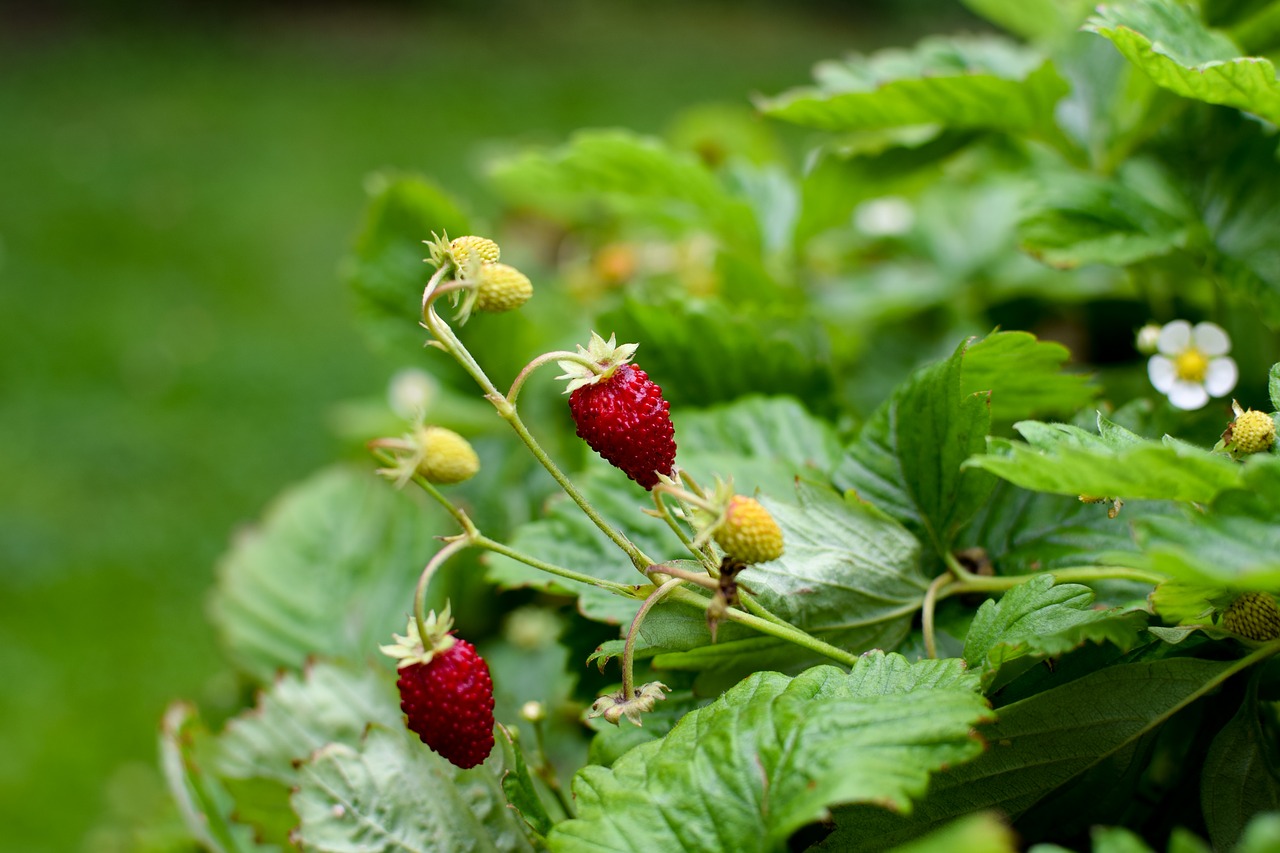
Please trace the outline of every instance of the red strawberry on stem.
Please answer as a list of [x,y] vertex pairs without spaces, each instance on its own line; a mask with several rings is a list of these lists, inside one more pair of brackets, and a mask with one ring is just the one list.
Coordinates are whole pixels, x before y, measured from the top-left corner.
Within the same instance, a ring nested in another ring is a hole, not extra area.
[[672,476],[676,450],[668,403],[662,396],[661,388],[650,379],[645,371],[630,362],[638,344],[617,345],[613,335],[607,342],[593,331],[589,347],[578,346],[580,355],[593,366],[567,359],[558,363],[565,373],[558,378],[568,379],[569,407],[579,435],[600,455],[646,489],[652,489],[659,481],[659,475]]
[[487,664],[470,643],[451,636],[452,622],[447,605],[438,619],[433,611],[424,622],[425,642],[416,620],[410,619],[406,636],[394,635],[395,644],[380,647],[382,652],[399,660],[398,686],[407,725],[426,745],[459,768],[467,769],[484,762],[494,746],[494,728],[492,683]]

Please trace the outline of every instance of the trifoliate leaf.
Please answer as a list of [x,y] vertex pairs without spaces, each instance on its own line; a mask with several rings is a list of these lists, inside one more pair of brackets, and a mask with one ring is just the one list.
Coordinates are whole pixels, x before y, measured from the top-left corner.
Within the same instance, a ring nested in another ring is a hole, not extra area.
[[433,536],[449,530],[443,522],[437,528],[424,502],[396,489],[370,472],[336,467],[300,484],[280,497],[257,528],[241,534],[221,561],[212,603],[213,620],[231,657],[242,670],[265,683],[280,669],[299,670],[313,655],[361,662],[402,625],[419,569],[439,547]]
[[1274,759],[1274,746],[1262,728],[1255,684],[1250,689],[1235,716],[1213,738],[1201,774],[1201,804],[1209,837],[1216,850],[1234,849],[1251,817],[1259,813],[1280,811],[1280,769]]
[[318,749],[299,769],[299,784],[291,801],[301,821],[296,838],[305,849],[328,853],[347,853],[354,850],[467,850],[479,852],[532,851],[516,813],[508,808],[498,780],[501,762],[492,757],[483,766],[462,772],[421,744],[400,725],[393,729],[373,725],[358,748],[337,742]]
[[978,609],[965,640],[964,656],[970,667],[981,675],[985,687],[994,682],[1002,666],[1024,657],[1053,657],[1067,652],[1089,641],[1098,642],[1108,641],[1126,651],[1136,644],[1145,619],[1131,609],[1093,610],[1094,593],[1088,587],[1076,584],[1055,584],[1052,575],[1039,575],[1006,592],[1000,600],[988,600]]
[[883,50],[869,56],[854,56],[845,61],[824,63],[815,70],[818,86],[758,100],[758,105],[767,115],[804,126],[839,131],[932,124],[958,128],[984,128],[1053,133],[1053,104],[1068,90],[1065,82],[1042,56],[1013,42],[994,37],[928,38],[909,51]]
[[620,757],[611,768],[587,767],[574,778],[579,817],[556,825],[550,837],[552,851],[723,849],[764,852],[779,849],[796,829],[825,816],[830,805],[851,802],[875,802],[906,810],[925,789],[931,772],[969,760],[982,750],[969,729],[987,713],[981,699],[967,689],[917,689],[902,693],[859,693],[842,670],[824,665],[791,679],[774,672],[756,673],[705,708],[687,715],[663,740],[645,744]]
[[1100,6],[1096,15],[1086,23],[1087,28],[1111,40],[1127,59],[1144,70],[1159,85],[1185,97],[1240,108],[1274,122],[1280,121],[1280,88],[1273,63],[1264,58],[1241,56],[1242,51],[1226,35],[1206,28],[1196,17],[1192,7],[1176,0],[1132,0],[1128,2]]
[[993,420],[1011,421],[1048,413],[1069,415],[1086,406],[1098,392],[1088,375],[1063,372],[1063,367],[1071,353],[1059,343],[1038,340],[1026,332],[996,332],[968,346],[964,353],[961,374],[961,395],[970,395],[991,390],[990,411]]

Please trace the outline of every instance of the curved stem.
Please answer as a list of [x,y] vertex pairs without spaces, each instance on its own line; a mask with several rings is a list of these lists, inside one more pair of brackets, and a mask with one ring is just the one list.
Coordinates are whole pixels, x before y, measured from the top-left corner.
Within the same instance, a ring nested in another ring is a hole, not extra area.
[[758,617],[775,624],[799,631],[800,629],[770,611],[761,604],[749,593],[744,590],[739,586],[739,598],[744,610]]
[[709,590],[714,591],[719,590],[719,583],[709,576],[665,564],[655,564],[648,569],[651,577],[658,574],[690,582]]
[[430,636],[426,627],[425,601],[427,588],[431,579],[440,566],[457,552],[473,544],[472,538],[466,534],[451,539],[446,546],[439,551],[428,561],[421,574],[415,589],[413,609],[413,613],[420,637],[425,641]]
[[[467,533],[474,533],[475,529],[473,524],[462,509],[453,504],[436,486],[419,473],[415,473],[408,478],[418,485],[441,505]],[[376,460],[391,468],[397,464],[395,457],[377,448],[373,448],[373,455]]]
[[1055,583],[1093,583],[1105,580],[1129,580],[1156,585],[1168,579],[1159,574],[1135,568],[1121,567],[1091,566],[1086,567],[1070,567],[1024,575],[1002,576],[981,576],[966,572],[963,577],[958,577],[946,590],[944,597],[962,592],[997,592],[1006,591],[1022,584],[1041,574],[1053,575]]
[[952,579],[950,574],[944,573],[935,578],[930,584],[926,592],[921,607],[922,631],[927,658],[936,659],[937,655],[934,620],[936,604],[939,599],[939,593],[946,584],[950,583]]
[[527,555],[493,539],[480,535],[475,537],[472,544],[483,549],[506,556],[547,573],[568,580],[600,588],[620,596],[633,599],[641,597],[639,593],[648,585],[636,586],[628,585],[595,577],[552,564]]
[[949,551],[943,553],[944,561],[951,573],[959,580],[968,582],[982,579],[982,576],[973,573],[966,569],[954,554]]
[[709,573],[718,567],[714,557],[706,547],[699,549],[694,542],[671,513],[662,496],[669,492],[660,484],[652,490],[652,496],[656,507],[658,516],[662,518],[694,557],[704,564]]
[[[760,633],[782,639],[821,655],[846,666],[853,667],[860,657],[815,638],[797,628],[778,624],[742,611],[736,608],[727,608],[724,613],[724,618],[748,626]],[[668,594],[671,599],[705,611],[711,601],[689,590],[677,589]]]
[[640,626],[650,610],[669,593],[685,581],[683,578],[673,577],[654,590],[644,601],[633,619],[625,641],[621,665],[624,702],[635,699],[633,669],[635,642]]
[[536,369],[552,361],[561,361],[570,360],[584,365],[599,372],[599,365],[580,353],[562,350],[545,353],[539,356],[527,364],[517,376],[506,396],[507,402],[514,405],[523,384]]

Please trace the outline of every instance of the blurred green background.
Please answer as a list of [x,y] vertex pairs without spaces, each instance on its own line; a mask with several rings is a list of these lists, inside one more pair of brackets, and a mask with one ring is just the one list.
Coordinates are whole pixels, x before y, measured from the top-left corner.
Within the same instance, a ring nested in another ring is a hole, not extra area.
[[166,808],[153,746],[160,714],[175,697],[193,698],[212,720],[238,706],[237,684],[221,661],[203,611],[214,563],[237,527],[253,520],[277,491],[345,452],[325,421],[336,401],[381,393],[390,374],[419,355],[392,362],[365,346],[337,269],[362,214],[364,176],[380,168],[420,170],[487,212],[474,157],[487,141],[555,141],[579,126],[618,126],[658,133],[680,108],[709,100],[745,104],[751,91],[771,93],[805,82],[814,61],[964,23],[957,5],[942,3],[534,3],[394,5],[165,6],[135,1],[111,6],[83,3],[0,7],[0,467],[6,486],[0,499],[0,850],[46,851],[135,849],[166,834],[150,817]]

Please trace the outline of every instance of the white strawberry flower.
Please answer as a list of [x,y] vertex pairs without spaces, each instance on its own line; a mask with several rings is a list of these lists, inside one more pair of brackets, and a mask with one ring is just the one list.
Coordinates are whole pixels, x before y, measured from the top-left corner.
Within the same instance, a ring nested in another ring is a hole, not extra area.
[[1176,320],[1162,327],[1156,340],[1157,354],[1151,356],[1148,363],[1148,374],[1153,386],[1168,397],[1171,404],[1179,409],[1194,410],[1203,407],[1211,397],[1223,397],[1231,392],[1238,380],[1238,370],[1235,361],[1226,355],[1231,345],[1229,336],[1220,326],[1209,322],[1201,322],[1193,326],[1186,320]]

